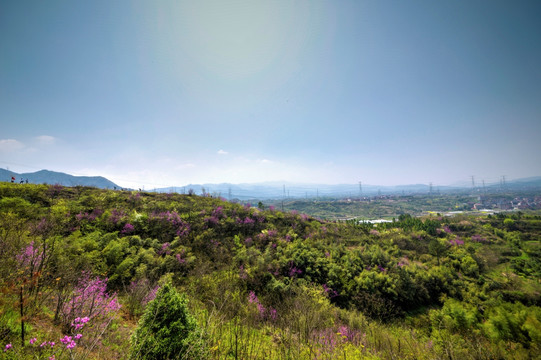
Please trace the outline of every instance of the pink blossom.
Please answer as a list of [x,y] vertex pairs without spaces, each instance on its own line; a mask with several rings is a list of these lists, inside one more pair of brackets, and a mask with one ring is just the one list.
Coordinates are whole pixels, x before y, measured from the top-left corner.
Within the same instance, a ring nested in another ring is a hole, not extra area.
[[266,309],[265,308],[262,304],[258,303],[257,302],[257,306],[259,313],[260,317],[264,318],[265,316]]
[[67,321],[76,314],[85,314],[86,316],[82,318],[78,317],[73,320],[70,324],[77,330],[81,329],[91,318],[109,316],[118,311],[120,307],[115,294],[108,294],[106,290],[107,284],[107,278],[102,279],[98,277],[92,279],[89,273],[83,273],[69,300],[63,305],[62,314]]
[[143,298],[142,303],[144,305],[148,304],[151,301],[155,298],[159,289],[159,286],[157,285],[147,293],[147,295]]
[[10,343],[9,343],[5,345],[4,352],[5,352],[10,349],[12,348],[12,344]]
[[65,336],[63,336],[65,337],[61,339],[60,342],[64,343],[62,344],[67,344],[71,342],[72,341],[72,337],[67,335]]
[[126,223],[122,231],[121,230],[121,234],[126,235],[131,233],[135,230],[134,226],[129,223]]
[[248,299],[249,303],[259,303],[259,301],[257,297],[253,291],[250,291],[249,294]]
[[268,317],[271,321],[275,321],[277,318],[277,310],[271,307],[271,308],[268,309]]
[[38,265],[44,258],[44,254],[43,250],[40,251],[37,244],[33,241],[19,254],[15,256],[20,265],[24,267],[28,266],[33,267]]
[[180,264],[184,264],[186,263],[186,259],[184,258],[185,250],[183,249],[182,248],[181,253],[175,255],[177,260]]

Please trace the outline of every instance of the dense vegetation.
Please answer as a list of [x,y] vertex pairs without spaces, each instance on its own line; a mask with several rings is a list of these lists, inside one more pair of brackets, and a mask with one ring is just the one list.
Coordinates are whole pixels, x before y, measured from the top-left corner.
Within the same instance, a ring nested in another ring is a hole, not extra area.
[[99,190],[94,188],[1,183],[0,192],[0,357],[16,359],[82,358],[277,359],[538,359],[541,353],[541,217],[533,213],[514,213],[483,217],[419,218],[404,214],[394,222],[376,226],[323,221],[302,214],[245,206],[206,196]]

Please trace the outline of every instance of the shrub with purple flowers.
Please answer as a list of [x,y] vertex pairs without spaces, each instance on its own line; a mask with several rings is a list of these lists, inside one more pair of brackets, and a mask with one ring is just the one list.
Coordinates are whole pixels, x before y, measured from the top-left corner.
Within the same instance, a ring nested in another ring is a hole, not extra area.
[[148,217],[148,222],[147,226],[148,236],[159,239],[162,241],[173,241],[175,237],[184,238],[190,233],[191,227],[189,223],[181,218],[180,214],[175,211],[166,211],[164,212],[153,212]]
[[479,235],[473,235],[472,234],[471,239],[473,242],[484,243],[488,243],[489,241],[485,238]]
[[449,240],[449,242],[451,245],[458,246],[464,245],[464,240],[457,236],[456,238]]
[[68,300],[64,303],[60,312],[61,320],[66,331],[72,326],[77,326],[75,319],[83,317],[93,321],[93,326],[99,331],[104,330],[113,319],[120,308],[116,294],[109,294],[106,289],[107,287],[107,278],[103,279],[98,277],[93,278],[89,273],[84,272]]
[[259,320],[267,320],[272,322],[276,321],[278,315],[277,310],[271,307],[267,308],[261,304],[258,298],[253,291],[250,291],[248,295],[248,303],[255,307],[257,316]]
[[128,223],[126,223],[123,228],[121,232],[122,235],[128,235],[134,232],[135,228],[132,224]]

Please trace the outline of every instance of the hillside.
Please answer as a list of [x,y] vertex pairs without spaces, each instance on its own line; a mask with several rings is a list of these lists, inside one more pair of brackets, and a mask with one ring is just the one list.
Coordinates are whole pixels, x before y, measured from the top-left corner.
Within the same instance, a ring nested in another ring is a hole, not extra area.
[[[137,358],[159,358],[155,353],[161,351],[164,358],[247,359],[534,359],[541,353],[541,283],[541,216],[534,213],[499,214],[495,216],[415,217],[403,213],[395,222],[376,225],[322,221],[302,214],[236,204],[208,196],[105,190],[96,188],[0,183],[0,344],[5,350],[1,355],[9,359],[28,359]],[[167,313],[158,312],[162,303],[180,313],[181,319],[169,324]],[[143,346],[146,335],[167,346],[149,349]],[[167,342],[180,336],[183,340],[175,345]]]

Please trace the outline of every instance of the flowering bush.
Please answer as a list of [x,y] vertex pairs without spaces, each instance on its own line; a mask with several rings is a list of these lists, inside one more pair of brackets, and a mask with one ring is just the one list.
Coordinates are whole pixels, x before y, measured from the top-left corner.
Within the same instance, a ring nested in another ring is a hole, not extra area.
[[61,311],[61,320],[64,327],[65,331],[69,331],[69,327],[73,327],[77,330],[81,329],[87,322],[91,321],[92,328],[98,333],[103,332],[113,319],[120,308],[116,294],[108,294],[106,290],[107,284],[107,279],[102,279],[98,277],[92,278],[89,273],[83,273],[71,295],[63,305]]

